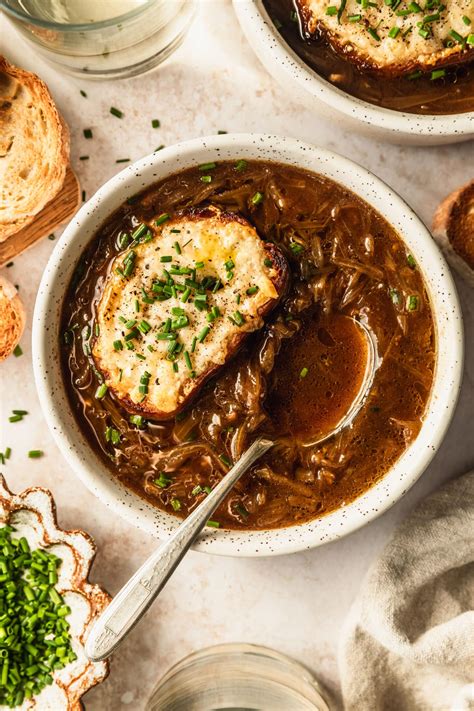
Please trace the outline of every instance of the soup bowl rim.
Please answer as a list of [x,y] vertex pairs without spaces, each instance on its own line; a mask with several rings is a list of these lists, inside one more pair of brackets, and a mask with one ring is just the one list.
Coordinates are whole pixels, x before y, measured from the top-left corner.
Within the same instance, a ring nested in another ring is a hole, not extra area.
[[454,284],[445,261],[422,222],[395,192],[369,171],[350,160],[332,152],[292,138],[254,134],[227,134],[194,139],[176,144],[138,160],[108,180],[81,208],[69,224],[55,246],[42,277],[35,306],[32,340],[35,383],[45,418],[55,441],[67,462],[90,491],[117,514],[144,531],[163,539],[168,537],[180,522],[177,518],[156,508],[122,485],[101,462],[77,424],[63,384],[59,359],[59,328],[64,294],[74,269],[85,247],[103,223],[127,198],[167,176],[186,168],[215,160],[240,159],[281,162],[310,170],[332,179],[356,193],[384,216],[400,234],[414,256],[424,276],[433,307],[438,341],[435,377],[426,416],[418,436],[384,477],[354,501],[318,519],[291,527],[258,531],[242,531],[207,528],[195,544],[197,550],[218,554],[240,556],[265,556],[288,553],[309,549],[344,536],[379,516],[404,495],[426,468],[440,445],[454,411],[460,385],[463,359],[463,332],[460,308]]
[[373,104],[350,94],[335,86],[310,67],[286,42],[273,23],[264,5],[262,0],[233,0],[234,9],[242,29],[249,43],[268,71],[286,87],[292,87],[297,90],[305,103],[309,101],[313,107],[319,101],[348,118],[356,121],[371,133],[376,128],[392,136],[393,140],[409,136],[416,143],[428,142],[430,138],[443,138],[447,141],[466,140],[474,135],[474,111],[451,114],[419,114],[393,110]]

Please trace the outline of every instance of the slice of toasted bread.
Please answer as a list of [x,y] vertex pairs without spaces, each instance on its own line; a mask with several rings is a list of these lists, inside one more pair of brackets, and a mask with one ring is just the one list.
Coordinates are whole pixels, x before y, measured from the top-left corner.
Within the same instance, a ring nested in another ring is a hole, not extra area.
[[443,251],[448,261],[470,284],[474,287],[474,180],[450,194],[439,206],[434,216],[432,230],[433,236]]
[[210,207],[183,212],[157,225],[153,223],[142,237],[144,241],[128,249],[114,260],[96,311],[97,334],[91,352],[107,386],[129,411],[159,420],[171,418],[186,406],[205,381],[233,355],[248,335],[263,326],[263,319],[279,300],[288,279],[288,266],[283,256],[273,244],[263,242],[252,225],[239,215]]
[[57,195],[63,184],[69,159],[69,131],[60,116],[45,84],[36,75],[13,66],[0,56],[0,243],[32,221],[39,212]]
[[474,24],[474,14],[472,0],[443,0],[443,4],[417,3],[395,0],[363,3],[358,0],[316,0],[296,0],[304,32],[309,36],[324,35],[335,51],[345,56],[362,68],[369,68],[391,76],[397,76],[416,70],[427,71],[443,65],[459,63],[474,58],[474,47],[466,41],[472,32],[462,19],[467,16]]
[[15,287],[5,278],[0,276],[0,361],[5,359],[12,353],[19,342],[23,332],[26,320],[25,311],[21,300]]

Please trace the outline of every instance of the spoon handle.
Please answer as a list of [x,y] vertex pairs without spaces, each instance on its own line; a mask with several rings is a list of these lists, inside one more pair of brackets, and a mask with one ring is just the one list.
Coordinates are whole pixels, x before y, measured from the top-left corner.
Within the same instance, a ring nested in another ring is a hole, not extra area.
[[88,636],[85,647],[86,654],[89,659],[96,662],[105,659],[115,650],[128,633],[141,618],[164,586],[184,556],[215,510],[245,471],[274,444],[271,440],[260,437],[255,441],[204,500],[179,526],[169,540],[154,552],[122,588],[96,622]]

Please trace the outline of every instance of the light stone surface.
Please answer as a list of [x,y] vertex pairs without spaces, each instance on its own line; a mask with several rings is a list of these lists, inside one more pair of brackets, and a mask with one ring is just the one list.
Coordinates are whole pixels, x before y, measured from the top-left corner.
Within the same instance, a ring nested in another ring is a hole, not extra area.
[[[444,147],[418,148],[387,145],[341,131],[336,123],[325,122],[288,99],[284,90],[265,73],[240,31],[229,0],[204,0],[193,30],[181,48],[165,65],[147,76],[107,83],[95,83],[59,75],[39,59],[0,17],[1,48],[10,60],[37,72],[46,80],[71,130],[73,165],[88,196],[120,169],[116,158],[136,159],[162,145],[223,130],[289,134],[340,152],[368,168],[395,188],[428,224],[440,199],[473,176],[474,150],[473,142]],[[474,418],[474,300],[472,291],[457,279],[466,322],[467,364],[460,402],[447,437],[429,468],[403,500],[374,522],[349,537],[310,552],[272,559],[242,559],[220,558],[192,552],[187,557],[141,625],[130,636],[114,658],[109,679],[86,697],[88,711],[142,710],[153,685],[169,666],[193,650],[217,643],[239,641],[267,644],[307,664],[337,694],[338,682],[336,655],[341,626],[365,572],[399,521],[430,491],[474,464],[472,425]],[[30,338],[33,307],[38,284],[55,242],[45,239],[3,271],[17,284],[28,311],[28,326],[22,341],[24,355],[0,364],[1,410],[0,451],[10,445],[13,454],[3,470],[13,491],[37,484],[49,487],[57,500],[60,524],[66,527],[82,527],[95,537],[99,550],[91,578],[114,594],[155,546],[155,542],[113,515],[76,479],[54,444],[43,418],[33,382]],[[30,411],[22,423],[8,424],[8,416],[14,407]],[[28,449],[43,449],[46,455],[37,461],[26,458]],[[121,121],[109,114],[111,104],[125,113]],[[86,141],[82,132],[85,127],[92,127],[95,138]],[[161,119],[161,129],[151,128],[151,118]],[[79,156],[89,154],[89,161],[79,161]],[[80,96],[79,89],[87,91],[87,99]]]

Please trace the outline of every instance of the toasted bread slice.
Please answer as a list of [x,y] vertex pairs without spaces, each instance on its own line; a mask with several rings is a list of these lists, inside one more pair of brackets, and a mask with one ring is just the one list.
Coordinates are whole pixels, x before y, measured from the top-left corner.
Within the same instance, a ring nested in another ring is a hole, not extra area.
[[432,231],[435,239],[440,246],[451,266],[474,287],[474,180],[450,194],[439,206],[434,217]]
[[0,243],[29,223],[57,195],[63,184],[69,159],[69,133],[57,110],[46,86],[36,75],[13,66],[0,56]]
[[467,41],[472,32],[471,25],[467,26],[462,18],[466,17],[474,23],[474,9],[472,0],[443,0],[443,4],[429,7],[427,3],[410,3],[406,0],[393,0],[389,3],[379,0],[364,7],[360,0],[305,0],[296,0],[304,32],[309,36],[320,34],[325,36],[335,51],[343,55],[363,68],[370,68],[388,75],[397,76],[416,70],[427,71],[443,65],[459,63],[474,58],[474,46]]
[[25,311],[21,300],[15,287],[5,277],[0,277],[0,361],[5,359],[12,353],[19,342],[23,332],[26,320]]
[[261,327],[264,319],[280,298],[288,279],[288,264],[275,245],[262,241],[253,226],[238,214],[225,212],[213,206],[183,212],[168,220],[166,215],[149,226],[138,245],[132,245],[115,259],[97,308],[96,317],[97,333],[92,350],[97,367],[104,376],[106,385],[129,411],[159,420],[171,418],[184,408],[206,380],[233,355],[248,335]]

